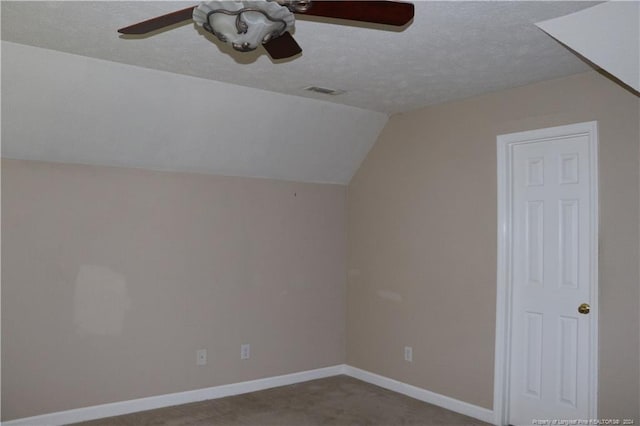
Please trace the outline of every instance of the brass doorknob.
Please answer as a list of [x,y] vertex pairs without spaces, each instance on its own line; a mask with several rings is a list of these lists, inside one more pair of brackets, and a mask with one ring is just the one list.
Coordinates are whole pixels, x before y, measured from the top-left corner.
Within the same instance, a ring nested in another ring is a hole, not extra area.
[[578,312],[581,314],[588,314],[590,311],[590,305],[587,303],[582,303],[578,308]]

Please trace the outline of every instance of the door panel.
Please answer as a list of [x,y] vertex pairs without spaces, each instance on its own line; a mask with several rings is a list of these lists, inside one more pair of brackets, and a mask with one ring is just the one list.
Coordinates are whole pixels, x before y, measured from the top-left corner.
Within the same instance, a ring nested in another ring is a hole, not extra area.
[[589,380],[590,316],[577,313],[580,303],[590,302],[591,269],[589,264],[591,216],[590,142],[588,134],[570,137],[552,138],[517,144],[513,147],[512,172],[512,278],[509,414],[509,423],[516,425],[530,425],[534,419],[589,419]]

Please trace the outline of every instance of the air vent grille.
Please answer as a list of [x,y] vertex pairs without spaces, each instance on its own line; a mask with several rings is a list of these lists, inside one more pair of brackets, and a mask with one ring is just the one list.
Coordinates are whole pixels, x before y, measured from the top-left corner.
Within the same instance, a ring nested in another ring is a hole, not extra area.
[[345,91],[344,90],[340,90],[322,87],[316,86],[308,86],[310,87],[305,87],[304,90],[327,95],[339,95],[345,93]]

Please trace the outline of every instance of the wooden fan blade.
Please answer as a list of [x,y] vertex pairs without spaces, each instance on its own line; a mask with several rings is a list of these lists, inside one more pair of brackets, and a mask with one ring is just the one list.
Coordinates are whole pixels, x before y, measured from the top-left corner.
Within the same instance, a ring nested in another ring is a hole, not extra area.
[[119,29],[118,32],[124,34],[144,34],[191,19],[193,14],[193,9],[197,6],[194,6],[153,18]]
[[311,6],[309,10],[304,12],[296,12],[297,14],[335,18],[399,26],[403,26],[412,20],[414,15],[414,5],[411,3],[391,1],[365,1],[361,0],[347,1],[332,1],[312,0]]
[[301,48],[289,32],[284,32],[282,35],[267,42],[263,46],[272,59],[282,59],[294,56],[302,52]]

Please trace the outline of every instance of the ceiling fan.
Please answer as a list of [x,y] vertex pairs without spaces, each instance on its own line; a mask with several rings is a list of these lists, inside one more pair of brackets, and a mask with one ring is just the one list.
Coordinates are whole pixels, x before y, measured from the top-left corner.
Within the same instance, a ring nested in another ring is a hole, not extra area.
[[356,0],[352,1],[334,0],[330,1],[316,0],[218,0],[204,2],[197,6],[193,6],[131,25],[118,30],[120,34],[133,35],[147,34],[172,25],[191,20],[222,41],[230,44],[236,50],[243,52],[251,51],[262,45],[273,59],[282,59],[294,56],[303,51],[290,33],[294,26],[294,14],[350,20],[403,27],[412,20],[414,15],[414,4],[398,1],[376,1]]

